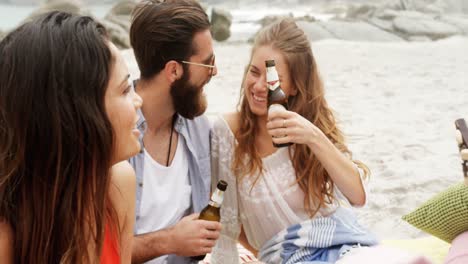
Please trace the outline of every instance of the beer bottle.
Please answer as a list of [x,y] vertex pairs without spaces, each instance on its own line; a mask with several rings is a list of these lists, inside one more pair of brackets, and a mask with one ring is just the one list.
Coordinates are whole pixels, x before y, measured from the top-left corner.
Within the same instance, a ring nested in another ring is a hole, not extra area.
[[[266,70],[266,78],[268,89],[268,95],[267,104],[269,113],[273,111],[279,110],[288,109],[287,105],[288,99],[284,92],[281,88],[277,71],[276,72],[275,61],[273,60],[265,60]],[[278,148],[281,147],[287,147],[293,143],[289,143],[279,144],[273,143],[274,146]]]
[[[216,189],[212,195],[208,205],[200,212],[199,219],[211,221],[215,221],[220,222],[220,207],[223,201],[224,195],[224,193],[228,185],[225,181],[221,180],[217,183],[217,187]],[[195,260],[199,260],[199,261],[204,259],[206,255],[199,255],[201,256],[196,256],[190,257]]]

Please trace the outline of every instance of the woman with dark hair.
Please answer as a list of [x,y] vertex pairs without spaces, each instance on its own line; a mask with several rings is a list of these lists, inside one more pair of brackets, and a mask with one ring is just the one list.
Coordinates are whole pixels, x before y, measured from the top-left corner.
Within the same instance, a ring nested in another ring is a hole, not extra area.
[[[320,261],[333,263],[343,254],[358,245],[372,245],[376,243],[375,239],[359,226],[351,212],[341,205],[363,206],[367,200],[364,182],[370,172],[363,163],[353,159],[350,151],[346,146],[343,134],[338,127],[333,114],[325,99],[323,87],[309,41],[304,33],[293,20],[283,19],[263,29],[256,36],[249,63],[244,74],[238,111],[219,117],[214,123],[212,141],[212,183],[222,179],[229,183],[221,210],[222,233],[213,252],[212,263],[238,263],[236,240],[240,242],[266,263],[297,263],[301,261]],[[266,60],[275,60],[281,86],[288,99],[287,105],[290,111],[285,110],[268,113],[267,108],[268,93],[265,64]],[[275,148],[273,144],[293,143],[290,147]]]
[[130,263],[133,230],[135,185],[134,172],[125,160],[140,151],[139,134],[135,127],[138,118],[136,112],[142,103],[141,99],[133,90],[128,80],[128,70],[118,50],[110,41],[104,28],[89,17],[72,15],[60,12],[51,12],[17,28],[0,42],[0,260],[18,263]]

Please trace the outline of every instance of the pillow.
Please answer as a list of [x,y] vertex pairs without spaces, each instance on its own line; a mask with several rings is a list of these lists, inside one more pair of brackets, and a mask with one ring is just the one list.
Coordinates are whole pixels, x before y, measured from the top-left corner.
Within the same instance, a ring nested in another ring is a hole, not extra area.
[[460,183],[437,195],[412,212],[404,216],[403,219],[412,225],[421,230],[437,237],[449,243],[458,235],[468,230],[468,187],[464,183]]
[[381,241],[381,245],[388,247],[396,248],[424,256],[426,256],[430,260],[435,263],[443,263],[444,260],[449,250],[450,246],[447,242],[441,240],[433,236],[423,236],[425,237],[406,239],[386,239]]
[[411,252],[404,250],[390,247],[382,245],[376,245],[378,246],[357,248],[344,255],[344,256],[335,263],[338,264],[373,264],[377,263],[382,264],[433,264],[433,262],[426,257],[420,254]]

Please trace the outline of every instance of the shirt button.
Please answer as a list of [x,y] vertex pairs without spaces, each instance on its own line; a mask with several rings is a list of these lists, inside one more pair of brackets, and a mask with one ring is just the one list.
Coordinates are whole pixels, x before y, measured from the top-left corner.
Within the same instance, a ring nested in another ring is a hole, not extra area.
[[141,181],[139,184],[139,187],[142,187],[143,185],[143,183]]
[[136,216],[136,219],[139,220],[140,218],[140,216]]

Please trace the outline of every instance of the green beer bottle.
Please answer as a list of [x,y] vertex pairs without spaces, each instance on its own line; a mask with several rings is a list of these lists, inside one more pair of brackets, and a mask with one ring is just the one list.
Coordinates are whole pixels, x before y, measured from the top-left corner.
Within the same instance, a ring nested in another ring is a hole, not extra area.
[[[223,201],[224,195],[224,193],[228,185],[225,181],[221,180],[217,183],[217,187],[216,189],[212,195],[208,205],[200,212],[199,219],[211,221],[215,221],[220,222],[221,217],[220,214],[220,207]],[[195,260],[199,260],[199,261],[204,259],[206,255],[199,255],[201,256],[196,256],[190,257]]]
[[[279,110],[287,110],[288,108],[287,106],[288,100],[287,96],[281,88],[277,71],[275,65],[275,60],[265,60],[266,70],[266,80],[268,88],[268,97],[267,101],[268,113]],[[276,148],[287,147],[293,143],[288,143],[280,144],[272,143]]]

